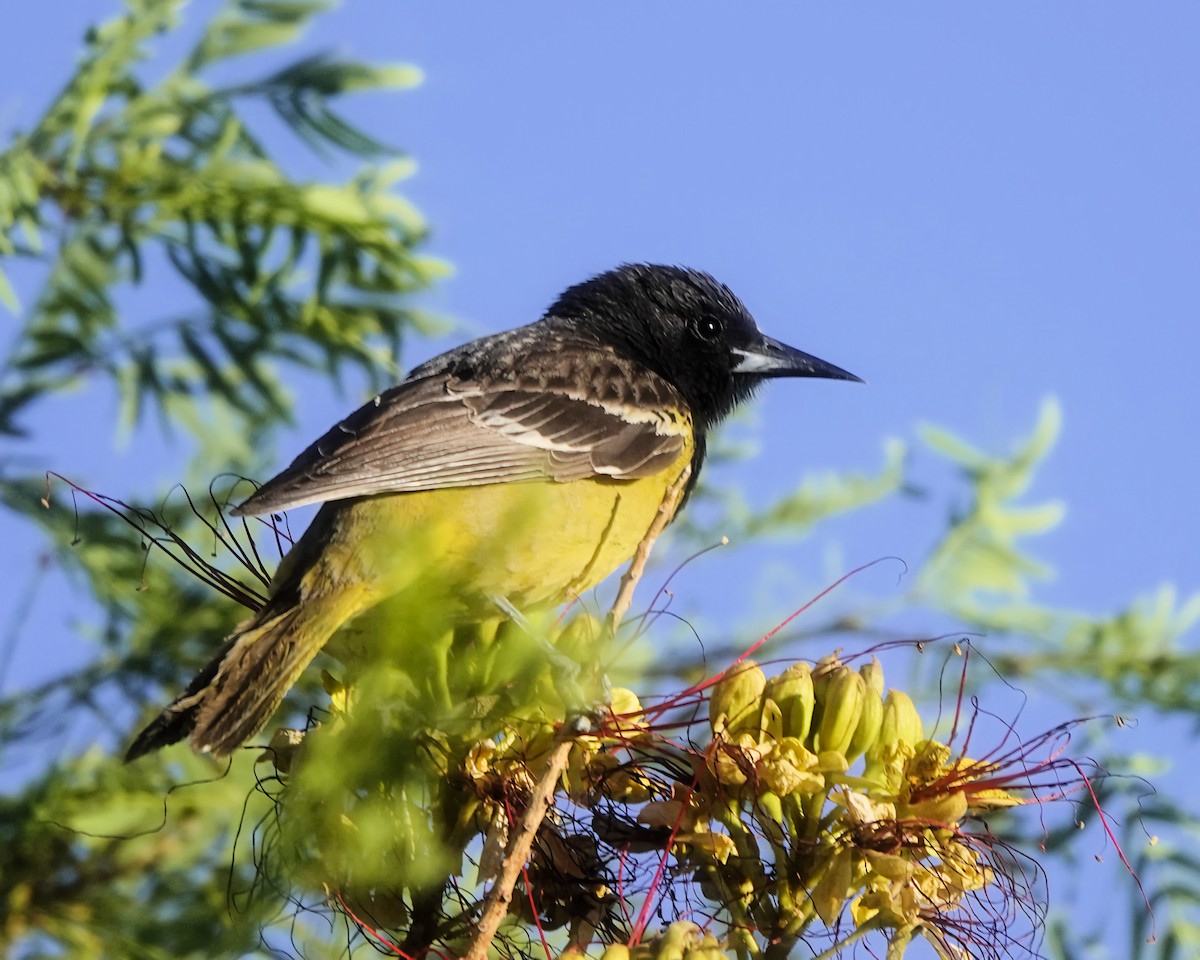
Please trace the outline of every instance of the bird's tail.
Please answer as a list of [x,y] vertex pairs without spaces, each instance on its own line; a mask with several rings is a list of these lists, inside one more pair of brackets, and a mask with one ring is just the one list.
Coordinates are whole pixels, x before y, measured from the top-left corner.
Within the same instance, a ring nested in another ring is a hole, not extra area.
[[276,613],[270,606],[231,636],[217,655],[196,677],[181,696],[165,708],[136,738],[125,754],[126,762],[187,737],[194,750],[227,756],[266,724],[292,685],[338,627],[348,618],[345,610],[331,610],[329,604],[317,603],[296,604]]

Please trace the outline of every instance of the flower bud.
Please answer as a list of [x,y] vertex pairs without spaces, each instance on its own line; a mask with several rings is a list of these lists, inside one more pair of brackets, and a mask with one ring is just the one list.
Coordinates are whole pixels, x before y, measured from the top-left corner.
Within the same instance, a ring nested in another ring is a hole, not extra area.
[[803,740],[808,736],[812,721],[815,698],[811,669],[806,662],[796,662],[766,684],[765,696],[777,704],[781,713],[781,735]]
[[891,689],[884,701],[883,717],[877,743],[881,746],[892,745],[902,741],[915,748],[924,738],[923,723],[910,697],[901,690]]
[[747,660],[730,667],[713,688],[709,704],[710,721],[714,733],[726,731],[731,735],[746,732],[757,735],[760,723],[763,693],[766,686],[765,674],[754,661]]
[[836,652],[825,656],[816,661],[811,671],[814,688],[814,707],[808,737],[808,746],[815,751],[816,747],[816,740],[826,698],[826,691],[835,670],[844,665]]
[[845,754],[853,736],[862,712],[866,685],[864,680],[857,672],[846,666],[840,666],[832,669],[827,682],[820,687],[822,706],[820,722],[815,741],[815,750],[818,754],[829,751]]
[[784,735],[782,719],[782,712],[778,703],[766,692],[761,702],[761,715],[759,731],[759,743],[777,743]]
[[968,801],[964,792],[960,790],[950,792],[944,792],[922,801],[898,806],[897,816],[902,819],[912,819],[953,826],[968,814]]
[[884,702],[880,693],[869,679],[864,679],[864,692],[862,710],[852,738],[845,754],[848,762],[852,763],[874,746],[879,736],[884,712]]
[[867,683],[868,687],[875,690],[882,700],[885,691],[884,672],[881,662],[874,655],[870,661],[859,668],[859,672]]
[[658,939],[654,956],[656,960],[683,960],[686,951],[693,945],[700,935],[700,928],[690,921],[674,921]]

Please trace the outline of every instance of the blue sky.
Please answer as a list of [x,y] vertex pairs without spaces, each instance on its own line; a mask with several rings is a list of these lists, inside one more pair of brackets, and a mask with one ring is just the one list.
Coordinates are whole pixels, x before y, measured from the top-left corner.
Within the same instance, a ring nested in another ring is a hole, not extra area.
[[[932,419],[981,442],[1003,445],[1030,425],[1040,397],[1054,392],[1065,407],[1066,433],[1036,492],[1069,500],[1069,520],[1044,546],[1061,573],[1056,590],[1065,602],[1102,605],[1164,579],[1200,587],[1200,512],[1194,508],[1200,445],[1190,441],[1200,409],[1194,362],[1200,342],[1196,264],[1200,248],[1200,76],[1194,54],[1200,10],[1179,5],[1142,9],[1135,18],[1120,4],[1012,9],[929,4],[918,17],[897,6],[677,4],[609,5],[476,5],[451,16],[443,4],[354,3],[339,20],[339,39],[369,57],[410,59],[428,72],[424,90],[359,108],[418,157],[422,171],[409,190],[436,229],[433,244],[458,270],[433,301],[484,330],[513,325],[535,315],[563,284],[622,260],[667,260],[708,268],[742,295],[767,331],[865,376],[865,390],[834,384],[774,384],[759,405],[770,455],[752,474],[762,486],[782,491],[805,466],[871,467],[883,434],[909,435],[914,420]],[[912,553],[913,544],[879,543],[881,552]]]
[[[914,423],[927,419],[999,449],[1030,428],[1041,398],[1056,394],[1065,412],[1065,432],[1030,499],[1062,498],[1070,505],[1066,522],[1036,548],[1060,573],[1040,594],[1047,602],[1103,611],[1164,582],[1200,590],[1200,391],[1196,372],[1200,346],[1200,72],[1196,57],[1200,7],[1193,4],[740,4],[707,2],[459,4],[355,0],[321,22],[319,46],[369,59],[417,63],[426,73],[425,86],[405,95],[364,97],[350,105],[350,115],[415,155],[421,171],[404,189],[434,227],[429,250],[451,261],[456,272],[425,299],[427,307],[456,317],[471,335],[528,322],[567,284],[624,260],[660,260],[708,269],[742,296],[766,332],[862,375],[870,386],[801,382],[772,384],[755,407],[765,452],[737,475],[758,499],[784,492],[805,469],[875,469],[884,436],[911,437]],[[0,129],[27,126],[66,76],[83,24],[110,5],[57,0],[53,19],[32,3],[6,12],[10,38],[0,62]],[[831,532],[848,564],[891,553],[919,561],[944,507],[944,499]],[[284,461],[360,398],[307,404]],[[80,472],[120,477],[137,451],[113,452],[106,442]],[[68,470],[72,423],[50,421],[58,443],[41,443],[47,459]],[[22,576],[34,549],[28,544],[1,559]],[[795,555],[815,564],[829,542],[821,539]],[[436,349],[417,343],[410,364]]]

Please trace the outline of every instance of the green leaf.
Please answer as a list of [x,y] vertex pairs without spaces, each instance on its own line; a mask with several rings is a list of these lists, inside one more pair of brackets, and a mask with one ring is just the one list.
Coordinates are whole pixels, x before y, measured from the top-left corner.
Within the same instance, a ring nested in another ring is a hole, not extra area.
[[0,303],[14,314],[20,313],[20,304],[15,292],[3,270],[0,270]]
[[332,0],[240,0],[239,6],[245,11],[273,21],[287,23],[299,23],[323,12],[334,9],[337,4]]
[[300,35],[302,24],[288,20],[258,21],[244,19],[236,15],[225,14],[214,23],[193,55],[192,66],[197,70],[220,60],[227,59],[294,42]]

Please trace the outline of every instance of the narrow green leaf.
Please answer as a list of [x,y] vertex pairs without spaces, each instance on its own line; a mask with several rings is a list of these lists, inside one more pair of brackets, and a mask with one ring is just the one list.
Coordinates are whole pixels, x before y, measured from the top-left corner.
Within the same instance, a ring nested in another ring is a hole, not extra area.
[[918,437],[928,446],[969,471],[977,471],[985,467],[992,459],[948,430],[932,424],[922,423],[917,428]]
[[0,395],[0,435],[6,435],[12,437],[18,437],[27,435],[25,430],[16,425],[15,418],[18,413],[33,400],[39,397],[45,392],[40,385],[28,381],[17,389]]
[[301,28],[300,24],[283,20],[275,21],[256,21],[243,19],[235,14],[227,13],[214,22],[191,58],[191,65],[195,71],[219,61],[273,47],[286,45],[298,39]]
[[343,93],[390,89],[409,89],[420,85],[424,80],[423,71],[414,65],[403,64],[373,66],[362,64],[349,64],[337,74],[337,91]]
[[244,10],[264,18],[283,23],[299,23],[323,12],[333,9],[337,4],[331,0],[240,0],[240,7]]
[[16,314],[20,313],[20,303],[15,291],[3,270],[0,268],[0,303],[8,309],[11,313]]

